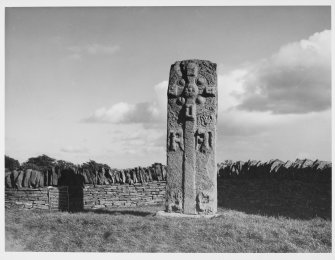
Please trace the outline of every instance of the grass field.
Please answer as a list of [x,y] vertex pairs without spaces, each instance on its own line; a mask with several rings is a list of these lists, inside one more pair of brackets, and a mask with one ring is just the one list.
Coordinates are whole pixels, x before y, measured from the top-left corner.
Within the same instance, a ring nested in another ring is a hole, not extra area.
[[148,207],[139,209],[122,209],[106,211],[71,213],[63,212],[49,212],[6,209],[5,216],[5,234],[6,242],[5,247],[6,251],[24,251],[107,252],[214,252],[218,253],[229,252],[331,252],[331,221],[318,218],[307,220],[302,220],[246,214],[238,211],[219,209],[220,216],[212,219],[183,219],[156,217],[154,213],[163,208],[160,207]]

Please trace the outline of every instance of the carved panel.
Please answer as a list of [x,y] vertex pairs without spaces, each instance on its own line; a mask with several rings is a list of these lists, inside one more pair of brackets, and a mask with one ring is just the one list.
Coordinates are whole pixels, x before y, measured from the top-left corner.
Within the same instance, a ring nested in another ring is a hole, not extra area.
[[169,137],[169,147],[170,151],[176,151],[178,146],[180,148],[178,149],[184,150],[184,146],[183,131],[181,130],[176,130],[178,131],[172,130],[170,130]]
[[202,130],[198,129],[195,137],[196,141],[196,150],[203,152],[207,152],[210,148],[213,148],[213,133],[210,131]]

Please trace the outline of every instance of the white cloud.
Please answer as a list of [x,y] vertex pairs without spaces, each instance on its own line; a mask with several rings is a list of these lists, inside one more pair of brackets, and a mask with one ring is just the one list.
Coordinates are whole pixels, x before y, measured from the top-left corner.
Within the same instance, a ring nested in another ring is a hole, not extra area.
[[121,46],[117,45],[106,45],[94,43],[91,44],[79,45],[67,47],[70,52],[70,58],[75,59],[80,59],[85,55],[96,55],[98,54],[111,55],[119,51]]
[[84,153],[88,152],[88,149],[84,147],[80,146],[81,147],[75,146],[65,146],[67,147],[62,147],[61,150],[61,152],[70,153]]
[[[219,101],[218,128],[218,133],[221,137],[238,138],[246,136],[260,136],[267,133],[273,133],[278,129],[285,128],[295,133],[299,123],[312,125],[322,113],[322,126],[327,126],[327,121],[330,121],[329,110],[331,103],[330,62],[330,31],[313,34],[308,40],[303,40],[285,45],[276,53],[269,58],[246,65],[218,76]],[[318,128],[317,132],[322,131]]]
[[147,154],[151,152],[163,153],[165,150],[166,133],[160,129],[150,128],[145,128],[141,125],[129,125],[129,128],[122,128],[125,130],[121,132],[113,132],[113,147],[110,148],[110,152],[111,151],[123,154],[127,154],[129,153],[142,155]]
[[130,113],[134,110],[134,106],[124,102],[120,102],[108,108],[103,107],[98,109],[91,114],[87,119],[84,120],[87,122],[103,122],[116,123],[120,123],[124,120],[125,116],[126,115]]
[[219,111],[227,111],[231,109],[240,104],[240,99],[244,92],[243,85],[245,82],[244,78],[248,71],[244,69],[238,69],[231,71],[221,75],[218,75],[218,89],[219,101],[218,103]]
[[89,116],[88,118],[84,119],[84,122],[97,123],[109,123],[120,124],[143,123],[156,123],[162,120],[161,116],[161,112],[156,102],[146,102],[134,104],[130,104],[125,102],[121,102],[115,104],[108,108],[103,107],[98,109]]
[[154,86],[155,95],[157,102],[156,100],[157,107],[161,112],[165,112],[167,108],[167,97],[168,81],[163,81]]
[[330,46],[331,40],[331,35],[329,29],[319,33],[315,33],[306,40],[291,43],[281,47],[279,51],[267,59],[262,60],[249,65],[246,69],[247,70],[242,79],[240,79],[244,92],[240,97],[240,102],[237,106],[238,109],[250,111],[269,111],[275,114],[304,113],[327,110],[331,105],[331,50]]
[[144,102],[135,104],[131,104],[124,102],[120,102],[115,104],[108,108],[104,107],[100,108],[95,111],[87,118],[83,120],[84,122],[97,123],[109,123],[120,124],[143,123],[147,127],[156,127],[163,124],[166,120],[167,94],[167,81],[164,81],[154,86],[155,94],[155,100],[148,102]]

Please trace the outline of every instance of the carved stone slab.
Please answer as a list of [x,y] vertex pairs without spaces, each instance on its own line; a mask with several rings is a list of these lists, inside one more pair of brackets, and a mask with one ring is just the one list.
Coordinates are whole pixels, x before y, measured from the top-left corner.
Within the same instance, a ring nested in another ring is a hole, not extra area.
[[186,60],[178,61],[171,65],[168,92],[167,127],[167,177],[166,210],[169,212],[177,212],[185,214],[203,214],[208,215],[215,214],[217,210],[216,154],[216,134],[217,112],[217,85],[216,64],[209,61],[201,60]]

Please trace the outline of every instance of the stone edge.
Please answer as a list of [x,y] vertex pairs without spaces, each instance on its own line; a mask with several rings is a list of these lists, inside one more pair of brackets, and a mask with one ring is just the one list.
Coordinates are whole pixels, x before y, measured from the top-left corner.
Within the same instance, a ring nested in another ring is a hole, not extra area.
[[220,216],[219,214],[209,215],[197,215],[199,214],[192,215],[188,214],[176,213],[174,212],[170,213],[163,211],[159,211],[153,216],[159,217],[163,217],[180,218],[202,218],[208,219]]

